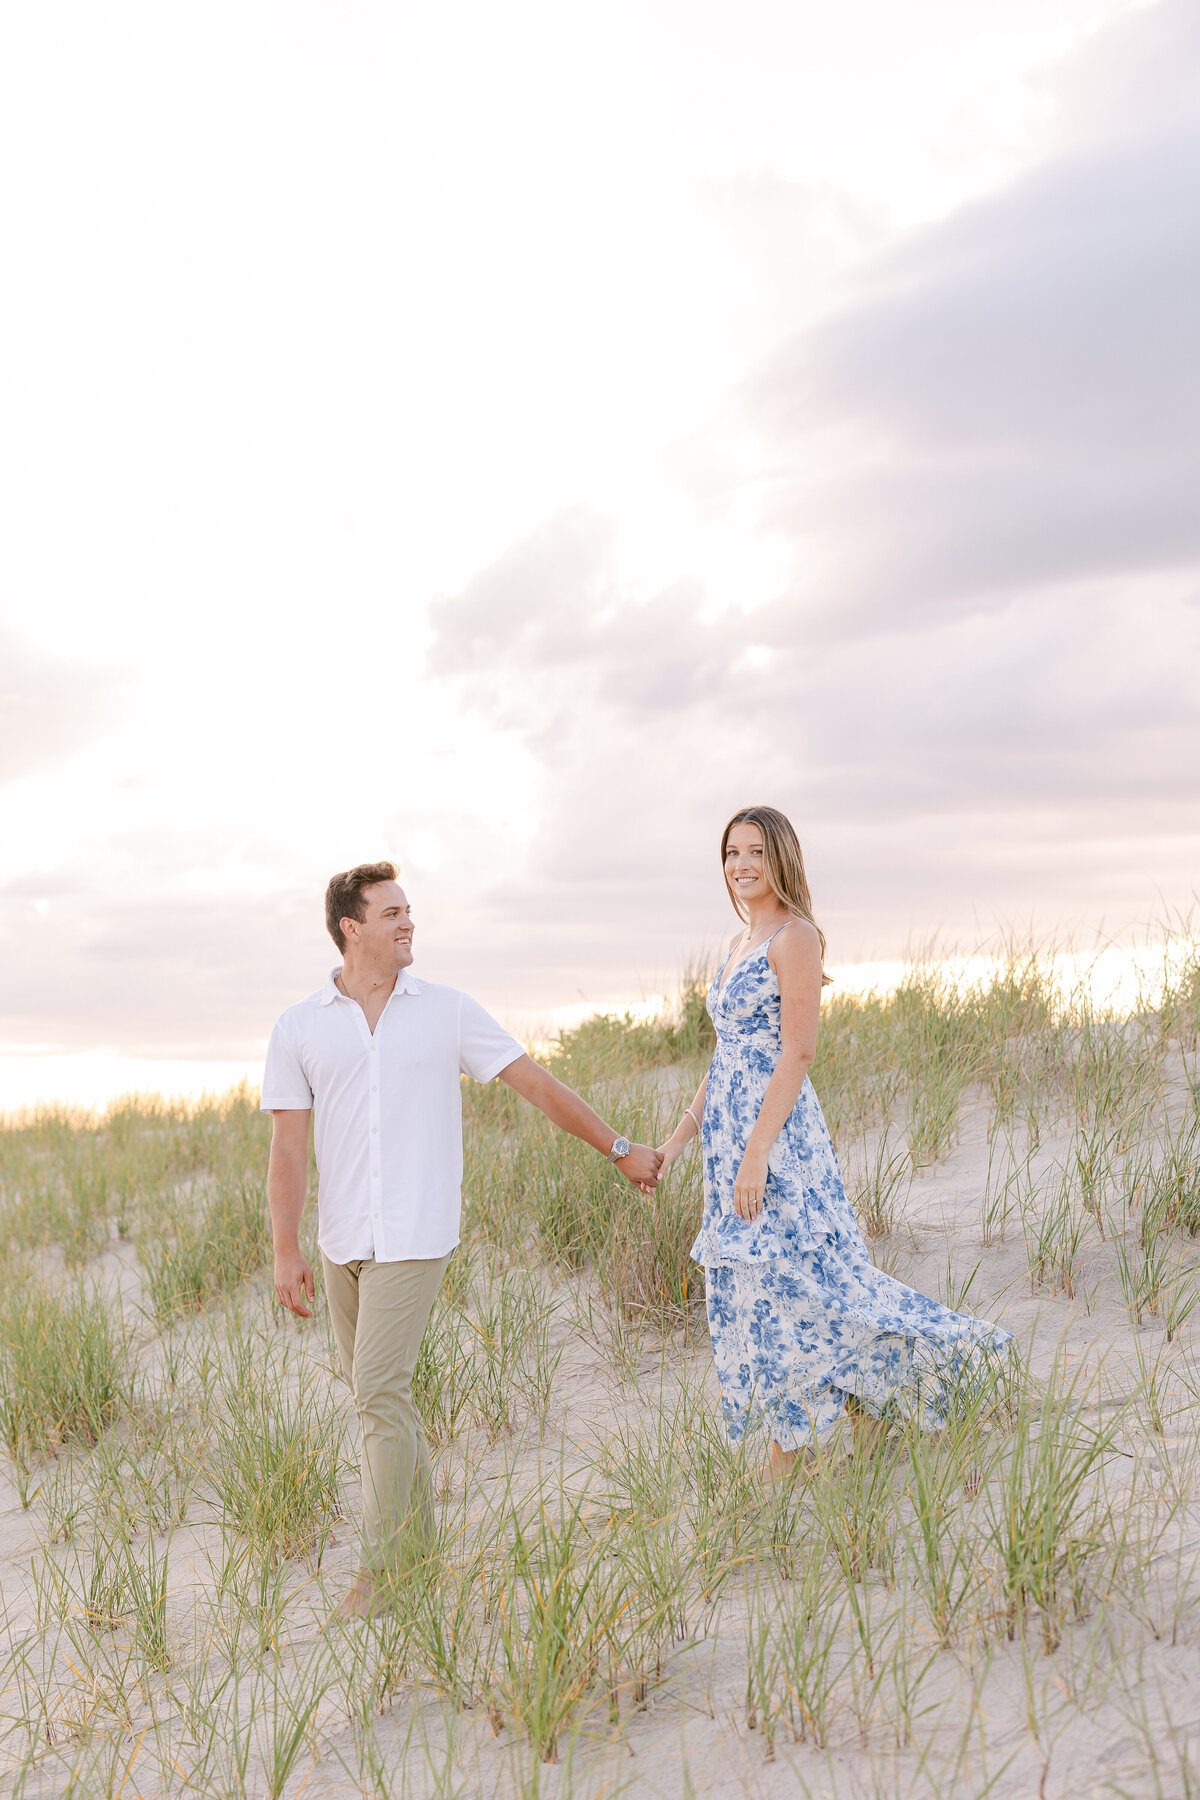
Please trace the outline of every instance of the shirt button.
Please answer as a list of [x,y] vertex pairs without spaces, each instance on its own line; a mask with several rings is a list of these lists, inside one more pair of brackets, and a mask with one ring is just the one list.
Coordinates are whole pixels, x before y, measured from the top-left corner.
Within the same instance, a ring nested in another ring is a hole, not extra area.
[[372,1126],[372,1133],[373,1135],[377,1134],[378,1130],[378,1126]]

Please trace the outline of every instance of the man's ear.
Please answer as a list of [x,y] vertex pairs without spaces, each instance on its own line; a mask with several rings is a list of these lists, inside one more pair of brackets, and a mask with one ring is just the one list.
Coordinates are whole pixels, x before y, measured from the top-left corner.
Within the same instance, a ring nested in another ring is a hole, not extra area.
[[339,920],[340,928],[345,938],[351,941],[358,941],[360,923],[357,919],[343,918]]

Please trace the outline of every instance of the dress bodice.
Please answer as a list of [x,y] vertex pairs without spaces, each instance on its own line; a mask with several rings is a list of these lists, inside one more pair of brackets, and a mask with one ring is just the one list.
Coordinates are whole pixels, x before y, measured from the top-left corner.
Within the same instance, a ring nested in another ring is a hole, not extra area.
[[720,972],[711,986],[707,998],[707,1008],[714,1025],[719,1045],[742,1046],[749,1044],[766,1049],[773,1048],[776,1061],[781,1045],[781,999],[778,981],[767,954],[771,938],[736,964],[722,984]]
[[815,1092],[806,1077],[789,1116],[769,1152],[763,1211],[755,1221],[740,1220],[733,1206],[734,1185],[747,1143],[781,1054],[781,998],[778,980],[768,958],[769,938],[724,975],[724,965],[708,991],[707,1004],[718,1040],[709,1072],[702,1125],[705,1172],[705,1210],[692,1256],[707,1265],[793,1256],[806,1251],[831,1231],[854,1225],[832,1146]]

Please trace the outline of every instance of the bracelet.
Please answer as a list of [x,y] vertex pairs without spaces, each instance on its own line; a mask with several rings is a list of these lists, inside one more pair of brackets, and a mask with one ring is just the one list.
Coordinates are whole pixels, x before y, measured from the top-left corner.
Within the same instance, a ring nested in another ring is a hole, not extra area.
[[689,1105],[685,1110],[686,1115],[692,1119],[697,1129],[697,1133],[702,1135],[702,1126],[700,1121],[693,1112]]

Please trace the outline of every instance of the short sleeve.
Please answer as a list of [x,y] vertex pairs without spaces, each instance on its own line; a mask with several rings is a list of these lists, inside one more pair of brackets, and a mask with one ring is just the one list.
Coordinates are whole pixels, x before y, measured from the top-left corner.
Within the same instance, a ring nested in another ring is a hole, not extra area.
[[459,1024],[459,1066],[461,1072],[480,1082],[488,1082],[525,1053],[524,1046],[508,1032],[470,996],[462,995]]
[[287,1110],[310,1110],[313,1104],[313,1095],[298,1054],[280,1018],[275,1025],[269,1041],[264,1070],[260,1108],[264,1111]]

